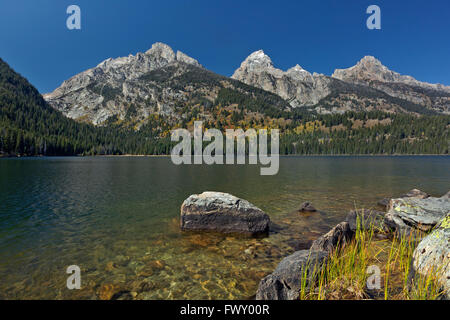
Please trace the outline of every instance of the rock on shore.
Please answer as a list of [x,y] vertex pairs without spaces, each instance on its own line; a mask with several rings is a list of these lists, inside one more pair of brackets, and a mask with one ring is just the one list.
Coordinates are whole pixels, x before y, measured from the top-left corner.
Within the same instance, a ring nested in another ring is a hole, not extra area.
[[[425,199],[431,196],[429,194],[418,189],[413,189],[407,192],[407,193],[400,196],[397,198],[414,198]],[[385,198],[379,201],[378,200],[378,204],[386,209],[388,209],[389,208],[390,198]]]
[[409,232],[412,227],[423,231],[429,231],[450,212],[450,199],[446,198],[436,198],[430,197],[425,199],[415,198],[408,198],[392,199],[389,205],[389,209],[385,217],[385,221],[387,225],[400,232]]
[[[322,265],[326,260],[328,254],[324,251],[300,250],[285,258],[280,262],[274,272],[264,278],[260,281],[256,296],[256,300],[295,300],[299,298],[300,290],[301,290],[302,278],[306,274],[307,279],[305,281],[307,285],[313,281],[314,281],[312,270],[319,270]],[[304,272],[307,266],[309,272]]]
[[309,250],[300,250],[295,252],[282,260],[278,265],[274,272],[261,280],[259,284],[256,296],[256,300],[295,300],[299,298],[303,276],[307,276],[304,282],[308,288],[312,282],[316,280],[316,275],[313,271],[318,271],[325,264],[330,253],[338,247],[342,247],[354,237],[354,232],[351,228],[349,223],[345,221],[337,225],[326,234],[314,241]]
[[195,194],[188,197],[183,203],[181,207],[181,229],[185,231],[191,230],[196,231],[210,231],[226,233],[242,233],[255,235],[256,234],[267,233],[269,229],[270,218],[266,213],[246,200],[234,196],[230,194],[219,192],[204,192],[201,194]]
[[413,267],[414,271],[425,276],[432,272],[438,275],[438,279],[444,290],[446,299],[450,299],[450,212],[436,227],[433,231],[418,244],[413,254]]
[[430,197],[430,195],[429,194],[418,189],[412,189],[405,194],[400,196],[399,198],[412,198],[425,199]]
[[[419,243],[414,253],[413,270],[422,274],[427,274],[431,269],[441,271],[440,279],[444,289],[448,291],[445,298],[450,299],[450,252],[450,192],[439,198],[434,198],[419,190],[413,189],[401,198],[390,200],[389,210],[386,214],[372,209],[351,211],[347,216],[345,221],[341,222],[324,235],[313,242],[310,249],[297,251],[282,260],[273,273],[268,275],[260,281],[256,296],[257,300],[294,300],[299,298],[302,280],[306,266],[319,268],[326,262],[330,252],[343,246],[354,238],[358,222],[363,230],[367,230],[373,225],[382,231],[408,232],[416,228],[424,231],[428,231],[435,227],[431,233]],[[314,275],[307,273],[306,286],[315,280]]]
[[310,250],[317,251],[325,251],[329,253],[333,251],[337,247],[342,247],[350,241],[353,237],[355,231],[352,231],[348,222],[341,222],[332,229],[329,232],[315,240],[312,244]]

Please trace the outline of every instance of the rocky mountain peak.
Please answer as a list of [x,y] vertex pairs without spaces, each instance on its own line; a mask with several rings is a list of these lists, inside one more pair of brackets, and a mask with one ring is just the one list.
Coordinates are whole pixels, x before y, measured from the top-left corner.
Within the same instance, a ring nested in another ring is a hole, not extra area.
[[[281,70],[274,68],[272,61],[269,56],[265,54],[263,50],[258,50],[249,55],[241,64],[239,68],[235,71],[231,78],[250,84],[250,83],[245,81],[250,78],[254,79],[249,82],[255,81],[257,77],[264,77],[269,74],[272,77],[281,78],[285,73]],[[267,90],[267,88],[264,89]]]
[[301,81],[312,81],[312,77],[311,73],[310,73],[301,67],[300,65],[296,64],[295,66],[291,68],[286,71],[286,75]]
[[300,66],[301,65],[296,64],[295,66],[289,69],[288,68],[288,73],[289,71],[300,72],[305,72],[307,71]]
[[175,58],[175,54],[172,48],[168,45],[160,42],[155,42],[150,49],[146,51],[147,56],[148,55],[158,55],[165,58],[169,60],[174,60]]
[[394,81],[397,74],[391,71],[380,62],[379,60],[372,56],[365,56],[354,66],[347,69],[336,69],[332,76],[333,77],[341,80],[348,81],[356,81],[361,80],[365,81],[369,80],[390,81]]
[[[153,44],[151,48],[144,53],[139,52],[135,55],[130,55],[123,57],[106,59],[95,67],[82,72],[63,82],[61,86],[51,93],[43,95],[45,99],[55,108],[61,111],[70,118],[79,118],[88,114],[90,121],[96,124],[100,123],[110,116],[116,113],[118,109],[124,108],[124,101],[143,99],[150,95],[141,90],[142,97],[138,97],[136,93],[140,84],[138,80],[143,76],[155,70],[171,65],[183,69],[179,62],[201,67],[198,61],[179,51],[175,54],[172,48],[166,44],[158,42]],[[113,96],[120,96],[124,100],[119,102],[111,100]]]
[[373,56],[365,56],[357,63],[361,65],[361,64],[365,65],[364,64],[378,65],[382,65],[381,61],[376,58]]
[[[67,80],[53,92],[44,96],[50,105],[68,117],[100,124],[116,114],[120,119],[133,118],[146,119],[150,113],[169,114],[179,105],[187,102],[190,94],[204,94],[207,89],[213,97],[217,88],[207,87],[201,80],[202,76],[208,78],[217,85],[217,79],[201,67],[198,61],[179,51],[175,51],[166,44],[158,42],[145,52],[118,58],[108,58],[95,67],[78,74]],[[304,107],[308,110],[323,113],[333,113],[354,110],[383,110],[420,113],[431,110],[446,114],[450,114],[450,87],[420,82],[409,76],[404,76],[390,70],[373,56],[365,56],[353,67],[346,69],[337,69],[331,77],[322,74],[310,73],[297,64],[286,71],[275,68],[270,57],[261,49],[250,54],[233,74],[232,78],[277,95],[293,108]],[[182,93],[182,88],[187,85],[189,90]]]
[[114,58],[108,58],[93,68],[76,75],[68,80],[64,81],[62,85],[53,92],[43,96],[47,99],[51,99],[71,91],[78,90],[95,82],[102,81],[112,83],[139,78],[140,76],[153,70],[161,68],[169,64],[177,61],[201,67],[198,61],[179,51],[176,54],[170,46],[161,42],[153,43],[151,48],[144,53],[139,52],[135,56],[131,54],[125,57]]
[[269,56],[265,54],[263,50],[258,50],[249,55],[244,61],[241,65],[241,68],[248,68],[254,70],[259,69],[261,70],[269,68],[273,68],[273,64],[272,61]]
[[281,70],[274,67],[271,59],[261,50],[254,52],[243,61],[240,67],[234,73],[232,78],[276,94],[289,102],[291,106],[295,107],[307,105],[313,105],[329,93],[328,89],[322,90],[323,84],[323,79],[315,78],[298,64],[286,71]]
[[393,72],[388,69],[388,68],[381,63],[381,61],[376,58],[372,56],[364,56],[354,67],[358,69],[363,70],[368,74],[370,74],[375,77],[379,74],[389,74]]
[[347,69],[336,69],[331,77],[341,80],[353,83],[366,83],[376,81],[386,83],[394,83],[442,91],[450,93],[450,87],[439,84],[432,84],[419,81],[408,75],[403,75],[391,70],[382,64],[379,60],[372,56],[365,56],[354,66]]

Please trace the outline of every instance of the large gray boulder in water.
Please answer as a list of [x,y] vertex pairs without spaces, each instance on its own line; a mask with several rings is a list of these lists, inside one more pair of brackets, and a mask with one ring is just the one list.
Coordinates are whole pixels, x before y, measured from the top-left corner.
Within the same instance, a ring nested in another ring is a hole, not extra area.
[[266,213],[246,200],[238,198],[230,194],[219,192],[204,192],[201,194],[195,194],[188,197],[183,203],[181,207],[181,229],[185,231],[189,230],[200,231],[211,231],[227,233],[235,233],[256,234],[267,233],[269,229],[270,218]]
[[408,233],[413,228],[425,231],[429,231],[450,212],[450,198],[438,198],[430,197],[425,199],[413,198],[408,198],[392,199],[389,205],[389,209],[385,217],[385,223],[393,229],[402,233],[404,232]]
[[274,272],[264,278],[260,281],[256,296],[256,300],[295,300],[299,298],[302,282],[302,278],[306,275],[306,279],[304,279],[307,287],[314,280],[314,270],[318,272],[326,260],[328,253],[324,251],[300,250],[283,259],[278,265]]
[[431,272],[437,274],[439,281],[442,286],[445,293],[444,296],[446,299],[450,299],[450,212],[436,227],[433,231],[418,244],[413,254],[413,270],[417,273],[427,276]]

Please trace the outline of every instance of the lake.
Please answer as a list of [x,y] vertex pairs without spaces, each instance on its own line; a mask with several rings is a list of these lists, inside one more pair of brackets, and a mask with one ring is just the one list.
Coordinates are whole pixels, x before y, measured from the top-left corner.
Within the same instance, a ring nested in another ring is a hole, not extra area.
[[[260,176],[260,165],[173,165],[169,157],[96,157],[0,159],[0,299],[106,299],[111,297],[121,299],[248,299],[254,295],[260,279],[273,270],[282,258],[298,249],[307,248],[313,240],[344,219],[349,210],[356,208],[375,208],[378,200],[384,197],[400,195],[415,187],[439,197],[450,189],[450,158],[445,156],[351,157],[334,157],[281,157],[279,174],[272,176]],[[204,191],[223,191],[248,200],[269,214],[276,227],[269,237],[260,239],[205,233],[182,233],[179,229],[180,205],[189,195]],[[70,264],[81,267],[81,290],[70,290],[66,288],[67,268]],[[310,201],[320,212],[304,214],[295,211],[303,201]]]

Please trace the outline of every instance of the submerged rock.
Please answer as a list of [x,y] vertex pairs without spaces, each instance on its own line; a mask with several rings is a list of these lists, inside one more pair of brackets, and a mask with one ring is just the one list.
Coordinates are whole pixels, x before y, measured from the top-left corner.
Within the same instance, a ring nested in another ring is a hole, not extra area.
[[305,202],[303,203],[302,203],[299,209],[299,211],[304,212],[315,212],[317,211],[315,207],[309,202]]
[[112,261],[111,261],[107,263],[105,270],[108,271],[112,271],[116,269],[117,269],[117,265]]
[[119,286],[115,284],[105,284],[100,287],[97,294],[100,300],[111,300],[115,298],[121,291]]
[[180,225],[182,230],[209,231],[228,233],[237,233],[254,234],[267,233],[269,229],[270,218],[266,213],[246,200],[238,198],[230,194],[219,192],[204,192],[201,194],[196,194],[192,195],[185,200],[181,207],[181,218]]
[[390,227],[401,232],[409,232],[412,227],[423,231],[429,231],[450,212],[450,198],[438,198],[430,197],[425,199],[415,198],[408,198],[392,199],[385,217],[385,223]]
[[261,280],[259,284],[256,296],[256,300],[295,300],[299,298],[302,283],[302,279],[305,275],[305,268],[308,268],[306,274],[306,286],[314,280],[314,270],[319,271],[328,256],[327,252],[322,251],[300,250],[285,258],[280,262],[274,272]]
[[332,229],[329,232],[315,240],[312,244],[310,250],[317,251],[323,251],[330,252],[339,246],[342,247],[352,239],[354,232],[352,231],[348,222],[341,222]]
[[433,231],[418,244],[413,254],[413,270],[416,272],[426,277],[431,271],[438,276],[439,281],[442,286],[445,293],[445,298],[450,300],[450,214],[448,214],[436,227]]

